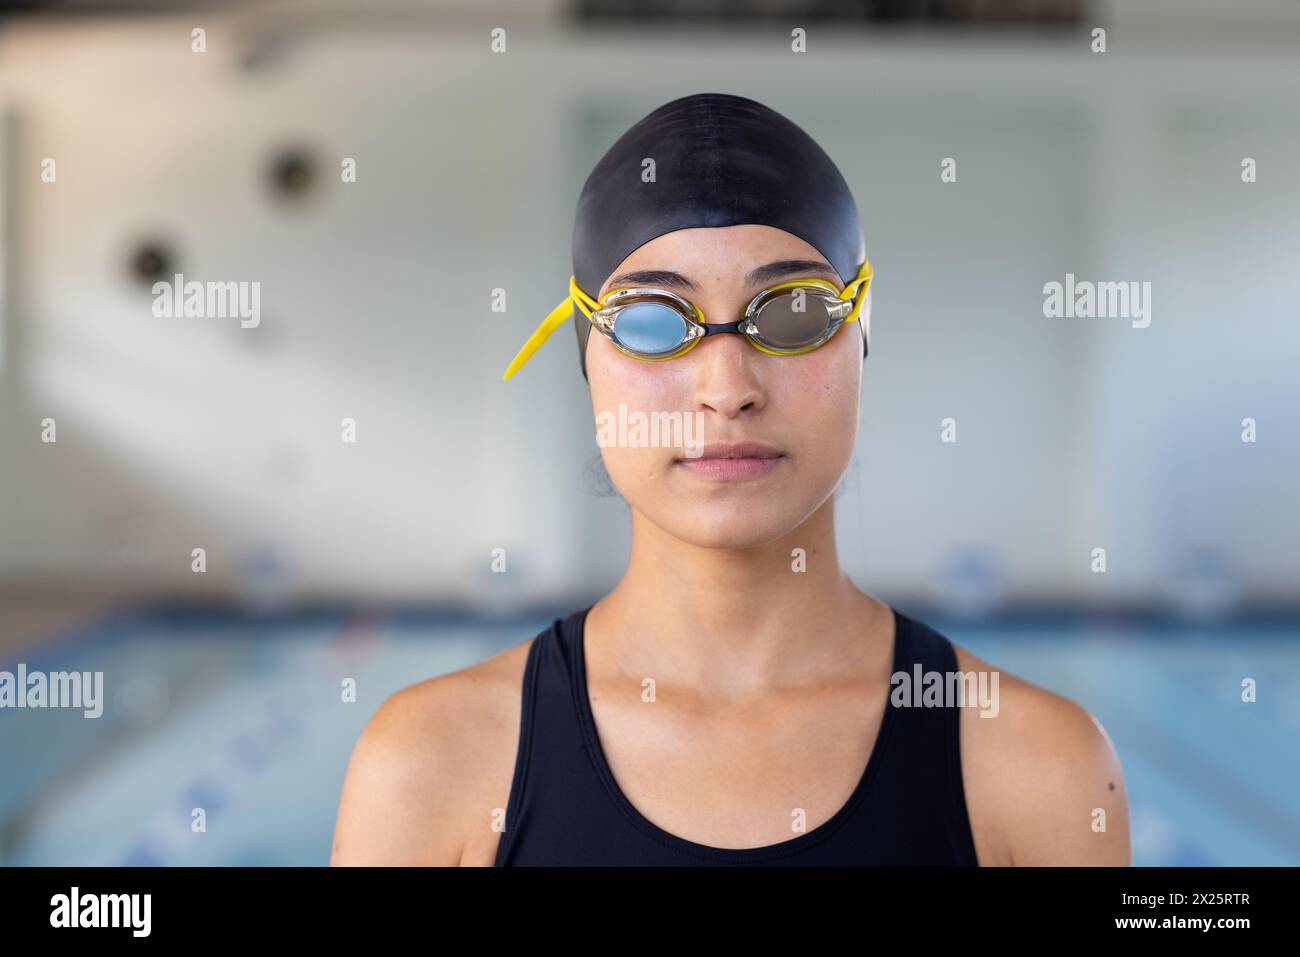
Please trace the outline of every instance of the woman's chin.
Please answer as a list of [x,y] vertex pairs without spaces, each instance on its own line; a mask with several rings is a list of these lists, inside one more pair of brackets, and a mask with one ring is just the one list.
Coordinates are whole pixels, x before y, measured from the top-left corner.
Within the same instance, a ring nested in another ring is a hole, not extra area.
[[792,531],[798,524],[792,516],[769,513],[762,509],[755,510],[750,502],[749,507],[733,511],[724,507],[716,508],[704,515],[677,514],[668,523],[656,523],[672,536],[697,547],[708,548],[744,549],[767,545]]

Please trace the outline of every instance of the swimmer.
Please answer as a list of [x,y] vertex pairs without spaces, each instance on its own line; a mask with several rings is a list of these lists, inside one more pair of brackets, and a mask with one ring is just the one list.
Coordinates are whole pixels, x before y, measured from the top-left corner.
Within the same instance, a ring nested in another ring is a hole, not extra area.
[[1131,865],[1127,797],[1117,755],[1101,724],[1079,704],[1001,670],[855,585],[838,563],[834,493],[849,468],[857,437],[874,276],[851,189],[822,147],[787,117],[745,97],[705,92],[677,99],[649,113],[615,142],[589,175],[577,204],[568,295],[542,323],[505,370],[511,380],[563,322],[572,321],[594,417],[618,408],[703,416],[703,454],[659,444],[603,443],[600,457],[630,511],[631,547],[625,573],[611,592],[523,643],[474,666],[408,686],[384,701],[354,747],[342,792],[331,863],[511,866]]

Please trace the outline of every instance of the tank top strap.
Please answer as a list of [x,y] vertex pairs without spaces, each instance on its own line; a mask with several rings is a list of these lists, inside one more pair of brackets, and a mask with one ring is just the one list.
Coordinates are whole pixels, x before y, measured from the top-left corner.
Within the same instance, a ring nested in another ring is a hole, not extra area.
[[[505,814],[505,821],[496,856],[496,867],[509,862],[515,847],[531,829],[568,826],[582,829],[582,821],[553,821],[554,809],[564,806],[563,794],[574,796],[593,783],[573,695],[573,634],[588,610],[584,608],[563,619],[557,618],[534,638],[527,655],[522,686],[520,724],[515,767]],[[545,802],[548,820],[538,822],[530,809]],[[569,805],[580,808],[581,800]]]
[[949,847],[960,862],[975,865],[977,861],[964,792],[960,753],[961,698],[953,693],[963,685],[964,675],[959,671],[955,648],[948,638],[925,623],[899,612],[899,646],[888,706],[896,709],[893,771],[907,778],[906,791],[914,795],[926,817],[942,828]]

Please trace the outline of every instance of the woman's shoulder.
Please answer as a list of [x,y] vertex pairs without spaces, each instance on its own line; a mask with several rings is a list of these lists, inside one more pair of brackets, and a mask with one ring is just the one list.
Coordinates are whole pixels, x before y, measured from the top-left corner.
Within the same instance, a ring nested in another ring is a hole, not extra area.
[[1039,864],[1130,864],[1127,798],[1121,764],[1110,737],[1098,719],[1080,703],[989,662],[943,635],[952,648],[966,687],[976,689],[977,699],[961,709],[960,724],[962,778],[969,812],[982,857],[993,857],[990,863]]
[[1071,738],[1088,737],[1100,728],[1095,718],[1080,705],[1068,697],[1036,684],[998,665],[988,662],[952,639],[945,631],[917,618],[908,618],[912,625],[912,648],[926,650],[927,654],[916,656],[936,660],[935,649],[951,648],[956,669],[965,680],[965,686],[976,691],[982,697],[979,702],[968,701],[969,710],[990,719],[1005,717],[1001,723],[990,723],[990,727],[1005,727],[1008,736],[1027,743],[1034,743],[1040,737],[1033,732],[1040,727],[1050,739],[1064,735]]
[[338,863],[455,864],[479,858],[482,846],[495,840],[494,815],[503,815],[511,781],[521,714],[523,678],[530,648],[550,630],[546,630],[475,664],[405,686],[387,697],[368,721],[353,748],[343,786],[332,860]]

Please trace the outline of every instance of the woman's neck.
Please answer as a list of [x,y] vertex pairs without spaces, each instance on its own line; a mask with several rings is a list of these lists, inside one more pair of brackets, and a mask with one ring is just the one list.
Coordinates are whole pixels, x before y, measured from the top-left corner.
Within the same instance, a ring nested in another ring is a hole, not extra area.
[[839,565],[835,538],[833,497],[797,528],[769,544],[740,549],[700,547],[674,537],[633,511],[632,550],[626,573],[614,590],[594,606],[587,619],[587,629],[623,671],[645,674],[666,666],[682,678],[703,685],[713,682],[729,691],[768,686],[844,661],[844,655],[872,637],[892,634],[889,608],[857,588]]

